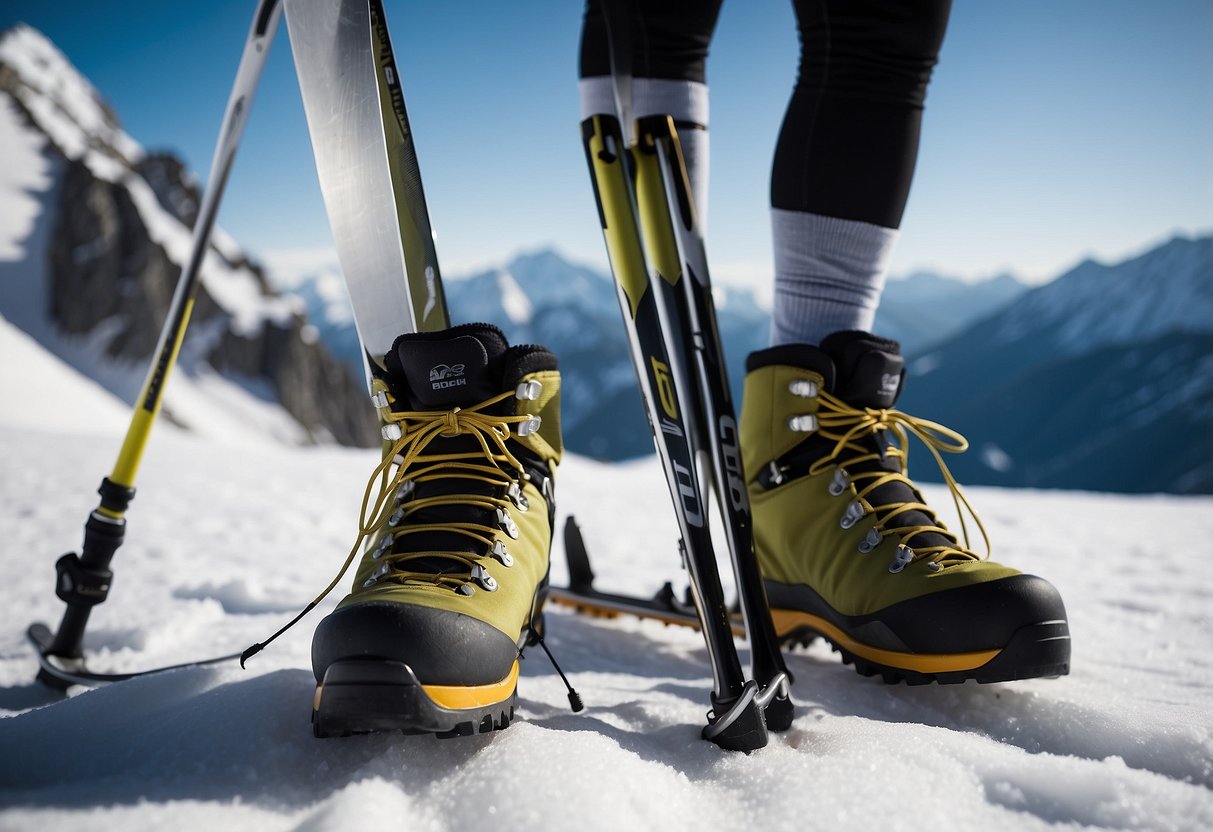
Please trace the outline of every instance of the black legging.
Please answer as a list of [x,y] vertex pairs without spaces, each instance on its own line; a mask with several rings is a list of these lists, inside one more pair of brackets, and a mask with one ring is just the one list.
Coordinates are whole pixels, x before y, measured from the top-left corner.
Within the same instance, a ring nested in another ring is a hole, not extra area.
[[[771,206],[897,228],[901,222],[914,170],[926,90],[946,29],[951,0],[793,0],[800,36],[801,54],[799,74],[775,151],[771,182]],[[637,76],[705,82],[705,63],[721,0],[635,0],[633,73]],[[608,76],[611,65],[600,0],[588,0],[581,44],[580,77]]]

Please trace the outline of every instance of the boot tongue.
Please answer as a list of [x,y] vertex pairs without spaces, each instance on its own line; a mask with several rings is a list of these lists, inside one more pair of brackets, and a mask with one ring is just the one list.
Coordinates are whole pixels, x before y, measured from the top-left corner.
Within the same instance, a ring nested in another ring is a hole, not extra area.
[[[821,348],[835,362],[836,378],[833,394],[853,407],[890,408],[896,403],[904,377],[904,362],[897,342],[859,331],[835,332],[822,341]],[[879,471],[899,471],[900,467],[893,457],[885,457],[888,439],[886,431],[879,431],[864,440],[881,458],[856,464],[850,469],[852,473]],[[867,500],[872,505],[902,504],[919,501],[919,497],[909,485],[899,480],[880,485],[868,495]],[[896,515],[893,528],[936,525],[927,514],[919,510],[909,510]],[[909,544],[915,548],[934,546],[950,547],[954,543],[938,532],[923,532],[913,536]]]
[[405,382],[410,403],[417,410],[444,410],[476,404],[501,392],[503,358],[509,346],[500,330],[484,323],[453,328],[440,333],[417,333],[400,336],[384,359],[390,375]]
[[904,363],[898,342],[880,338],[862,331],[845,331],[832,334],[822,341],[821,348],[834,362],[837,372],[833,394],[854,407],[890,408],[895,404],[901,389],[904,372]]

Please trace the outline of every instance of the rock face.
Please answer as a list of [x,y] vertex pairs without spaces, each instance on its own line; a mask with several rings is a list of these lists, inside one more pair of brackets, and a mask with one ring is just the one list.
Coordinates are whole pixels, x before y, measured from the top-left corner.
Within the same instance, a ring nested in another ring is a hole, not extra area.
[[[66,159],[52,235],[48,249],[47,285],[49,313],[62,331],[75,335],[91,333],[100,323],[118,317],[122,323],[105,347],[110,357],[137,360],[150,357],[157,341],[158,325],[167,313],[179,268],[171,262],[161,247],[150,242],[147,230],[126,188],[97,179],[84,163]],[[202,287],[193,320],[199,324],[220,312]]]
[[[61,160],[58,193],[46,251],[43,285],[30,290],[44,292],[46,314],[59,332],[71,336],[90,336],[105,358],[131,366],[149,360],[155,349],[183,263],[200,201],[199,188],[180,160],[168,153],[146,153],[122,131],[113,112],[49,41],[28,27],[18,27],[0,36],[0,95],[10,98],[25,121],[46,136],[49,154]],[[302,303],[273,291],[259,267],[227,240],[213,241],[203,269],[180,362],[185,373],[211,368],[243,387],[275,400],[302,428],[303,441],[369,446],[378,441],[373,411],[366,403],[365,382],[347,363],[336,360],[308,323]]]
[[[127,188],[96,178],[83,162],[67,159],[48,256],[48,306],[51,317],[64,332],[77,335],[91,333],[106,321],[113,330],[104,349],[110,358],[140,361],[151,358],[181,270],[152,238]],[[305,335],[308,323],[302,310],[281,320],[266,320],[253,336],[234,331],[231,319],[203,283],[198,289],[184,353],[198,360],[192,341],[201,335],[209,341],[200,359],[226,375],[269,382],[281,404],[307,431],[314,440],[364,446],[374,444],[377,434],[371,412],[365,405],[364,384],[345,363],[335,360],[325,345]],[[162,153],[155,168],[161,176],[154,189],[163,206],[166,194],[189,196],[183,165],[174,158]],[[245,261],[228,264],[249,270],[265,297],[274,296],[257,267]],[[174,200],[172,210],[193,220],[197,198]]]

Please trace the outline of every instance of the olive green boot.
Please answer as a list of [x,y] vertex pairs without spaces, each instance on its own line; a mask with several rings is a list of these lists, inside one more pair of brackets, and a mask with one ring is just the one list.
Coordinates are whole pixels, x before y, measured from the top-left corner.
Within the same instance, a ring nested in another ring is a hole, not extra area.
[[1064,604],[1051,583],[980,557],[938,520],[906,473],[906,446],[909,433],[924,441],[934,455],[959,505],[968,506],[938,453],[965,450],[965,438],[943,427],[893,410],[905,374],[898,344],[861,332],[839,332],[815,346],[783,345],[752,354],[748,360],[741,423],[741,444],[753,514],[755,547],[778,635],[788,642],[823,636],[863,675],[881,674],[886,682],[989,682],[1066,674],[1069,666],[1070,642]]
[[509,347],[499,329],[481,324],[399,337],[385,358],[386,371],[373,381],[373,399],[380,412],[385,440],[383,461],[370,478],[362,523],[367,542],[350,594],[316,627],[311,656],[317,683],[313,719],[316,736],[335,736],[379,730],[460,735],[505,728],[513,716],[521,647],[540,635],[540,611],[546,591],[554,511],[553,476],[562,451],[559,417],[559,376],[554,355],[540,346]]

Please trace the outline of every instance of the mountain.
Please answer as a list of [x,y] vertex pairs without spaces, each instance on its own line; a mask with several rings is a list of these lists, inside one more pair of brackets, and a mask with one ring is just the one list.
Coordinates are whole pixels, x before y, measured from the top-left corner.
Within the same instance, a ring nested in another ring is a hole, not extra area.
[[1023,294],[1028,288],[1011,275],[1003,274],[978,282],[970,282],[919,270],[903,278],[889,280],[884,288],[874,324],[874,331],[899,342],[905,355],[914,356],[960,332],[968,325],[993,313]]
[[1123,491],[1213,492],[1213,237],[1179,238],[1114,266],[1087,260],[1049,284],[1027,292],[1007,308],[971,326],[910,364],[910,380],[899,408],[943,423],[976,439],[975,452],[948,462],[963,482]]
[[[1007,275],[976,285],[924,273],[889,282],[876,330],[899,337],[909,358],[910,380],[899,408],[950,426],[973,438],[973,452],[947,460],[963,482],[1112,491],[1213,492],[1213,256],[1211,238],[1179,239],[1113,266],[1087,260],[1048,284],[1030,290]],[[555,349],[565,378],[565,440],[573,451],[608,460],[651,454],[652,450],[610,277],[545,250],[519,255],[502,267],[447,281],[448,298],[455,321],[491,321],[503,327],[513,342],[541,342]],[[296,263],[282,270],[335,350],[356,367],[361,355],[338,270],[318,260],[310,270]],[[769,317],[749,293],[729,288],[717,290],[719,318],[731,379],[739,395],[746,353],[766,346]],[[913,455],[917,478],[939,478],[921,453]]]
[[[453,322],[489,321],[502,327],[513,343],[543,343],[556,351],[564,374],[564,427],[568,446],[576,452],[607,459],[623,459],[652,453],[652,444],[631,365],[614,287],[609,275],[583,265],[574,264],[550,249],[519,254],[500,267],[446,279],[446,289]],[[1025,288],[1010,276],[975,284],[921,273],[891,282],[877,321],[906,342],[908,354],[928,343],[932,334],[941,337],[1021,293]],[[335,259],[321,251],[271,256],[271,272],[277,286],[301,299],[322,340],[353,367],[360,367],[362,358],[347,295]],[[714,291],[726,362],[736,395],[740,396],[746,355],[767,346],[770,313],[757,303],[752,292],[719,285]],[[937,308],[951,308],[949,316],[938,313]]]
[[[46,38],[25,25],[0,34],[0,149],[6,162],[0,190],[0,314],[59,357],[129,403],[134,400],[155,347],[180,270],[189,253],[191,230],[199,204],[199,188],[180,161],[169,154],[149,153],[123,131],[117,117],[93,87]],[[333,357],[309,325],[298,300],[270,288],[260,267],[248,259],[231,239],[217,230],[203,265],[190,328],[164,402],[166,419],[202,433],[236,433],[294,443],[370,444],[375,437],[373,416],[365,405],[361,376]]]

